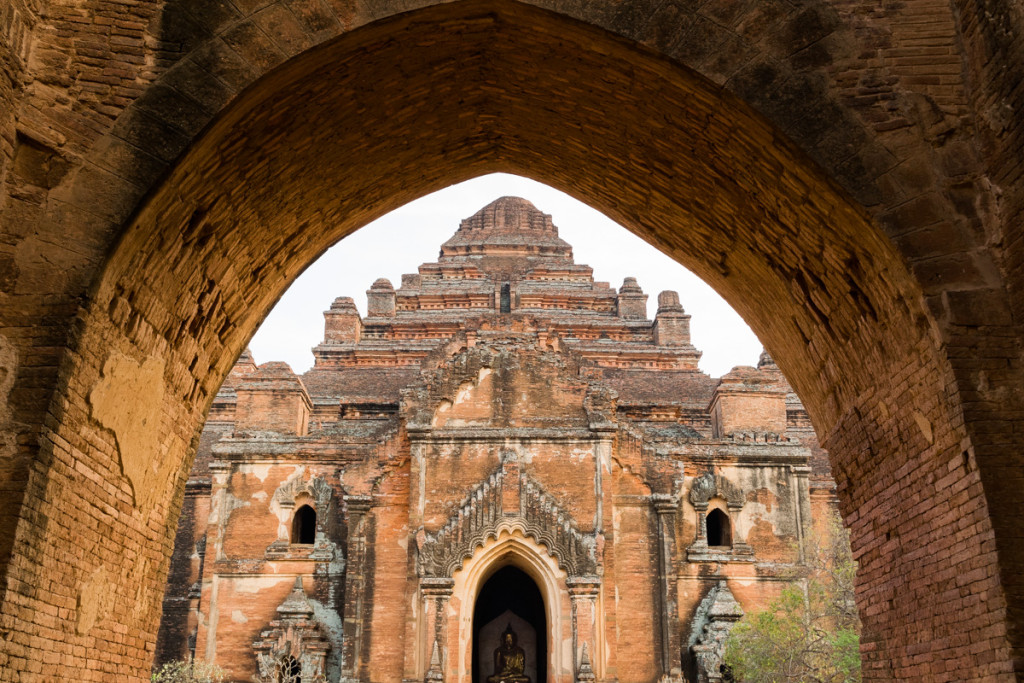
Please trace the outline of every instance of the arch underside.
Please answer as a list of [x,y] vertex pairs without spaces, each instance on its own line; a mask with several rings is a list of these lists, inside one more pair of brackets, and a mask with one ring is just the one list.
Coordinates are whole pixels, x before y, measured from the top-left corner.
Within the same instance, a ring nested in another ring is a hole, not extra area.
[[[138,561],[124,565],[119,544],[89,546],[68,577],[78,605],[89,604],[90,591],[121,593],[134,599],[94,608],[66,634],[69,649],[116,632],[116,624],[133,624],[143,635],[155,633],[169,543],[194,443],[213,395],[263,316],[301,270],[337,240],[409,200],[461,180],[497,170],[525,175],[565,191],[608,215],[690,268],[717,289],[750,323],[799,393],[831,454],[860,567],[858,598],[864,622],[868,678],[912,678],[920,661],[953,662],[962,677],[1012,674],[999,580],[985,582],[990,601],[965,600],[956,577],[997,565],[991,523],[949,365],[918,285],[893,247],[861,208],[774,127],[738,98],[661,55],[583,23],[517,3],[464,2],[412,12],[368,25],[299,55],[258,80],[214,121],[134,213],[95,284],[65,362],[45,447],[58,466],[37,484],[65,515],[97,497],[110,538],[123,539]],[[142,408],[103,400],[143,385],[153,389],[147,413],[158,425],[141,435],[126,427]],[[67,559],[36,546],[16,559],[28,578],[57,570]],[[80,522],[66,521],[41,531],[50,547],[73,546]],[[883,540],[914,518],[936,530],[894,543]],[[73,473],[85,469],[110,486],[72,485]],[[983,672],[971,654],[984,639],[991,662]],[[128,665],[137,676],[145,673],[146,656],[135,652]],[[966,641],[951,639],[967,621],[973,625]]]

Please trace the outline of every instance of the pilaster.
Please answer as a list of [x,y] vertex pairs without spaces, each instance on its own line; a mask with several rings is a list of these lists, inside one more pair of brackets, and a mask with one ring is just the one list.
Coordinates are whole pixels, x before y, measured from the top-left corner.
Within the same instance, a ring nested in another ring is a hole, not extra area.
[[590,659],[590,653],[594,653],[595,658],[600,662],[600,657],[596,648],[598,641],[598,622],[597,599],[600,591],[601,579],[595,576],[568,577],[567,583],[572,609],[573,657],[574,681],[593,681],[595,678]]
[[[677,602],[675,596],[675,574],[674,567],[676,551],[676,518],[679,502],[676,496],[668,494],[652,494],[651,501],[657,517],[658,551],[658,579],[660,610],[661,644],[661,659],[663,679],[681,680],[680,640]],[[705,527],[706,521],[701,513],[701,527]]]
[[350,683],[365,679],[365,664],[362,660],[362,648],[361,637],[365,618],[364,611],[365,588],[367,579],[366,572],[367,529],[369,521],[368,513],[372,506],[372,499],[368,496],[346,496],[344,497],[348,536],[347,540],[348,554],[348,564],[346,568],[343,629],[344,637],[342,671],[342,683]]
[[422,603],[422,613],[428,629],[427,638],[430,654],[428,666],[423,679],[426,683],[443,681],[445,668],[448,658],[446,609],[454,587],[454,580],[450,578],[440,578],[426,577],[420,579],[420,592]]

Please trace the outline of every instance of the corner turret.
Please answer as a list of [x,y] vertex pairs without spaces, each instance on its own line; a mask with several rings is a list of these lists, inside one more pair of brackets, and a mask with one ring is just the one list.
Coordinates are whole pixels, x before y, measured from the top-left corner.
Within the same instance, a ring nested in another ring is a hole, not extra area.
[[392,284],[387,278],[380,278],[375,281],[367,292],[367,309],[368,317],[394,317],[396,310],[396,294]]
[[329,310],[324,312],[325,324],[324,344],[336,344],[345,343],[354,344],[359,342],[362,329],[362,321],[353,299],[349,297],[337,297],[332,303]]
[[680,303],[678,293],[669,289],[660,293],[658,297],[658,308],[654,325],[654,331],[655,343],[660,346],[686,346],[691,343],[690,332],[690,316],[685,311]]
[[635,277],[626,277],[619,291],[617,311],[620,318],[628,320],[645,320],[647,316],[646,306],[648,297],[639,285]]
[[787,429],[787,417],[786,398],[789,388],[781,374],[772,365],[756,368],[745,366],[736,367],[722,377],[712,396],[708,410],[711,415],[714,438],[724,438],[743,433],[757,435],[784,435]]
[[236,433],[273,431],[282,434],[302,436],[307,434],[312,402],[301,379],[294,373],[289,365],[283,362],[269,362],[259,367],[239,384],[236,390],[235,427]]

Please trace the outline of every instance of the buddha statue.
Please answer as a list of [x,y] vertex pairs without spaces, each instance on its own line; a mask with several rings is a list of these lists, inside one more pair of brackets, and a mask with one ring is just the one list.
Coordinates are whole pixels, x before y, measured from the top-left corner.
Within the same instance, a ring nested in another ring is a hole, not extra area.
[[494,652],[494,674],[486,679],[488,683],[530,683],[530,678],[525,675],[525,652],[517,643],[517,635],[509,623],[501,637],[501,644]]

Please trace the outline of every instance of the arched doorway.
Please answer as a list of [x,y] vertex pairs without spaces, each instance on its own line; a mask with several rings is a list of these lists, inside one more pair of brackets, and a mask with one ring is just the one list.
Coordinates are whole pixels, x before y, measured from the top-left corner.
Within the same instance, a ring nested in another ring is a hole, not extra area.
[[[441,617],[442,649],[447,649],[448,656],[443,665],[445,680],[477,683],[493,674],[494,646],[481,658],[476,655],[478,623],[484,625],[507,611],[496,612],[500,604],[489,609],[485,606],[493,600],[485,595],[491,590],[500,593],[503,588],[522,586],[532,595],[530,608],[518,605],[518,616],[544,635],[543,668],[538,669],[538,680],[530,683],[568,682],[573,680],[575,660],[572,648],[558,647],[559,643],[573,643],[574,619],[582,613],[587,620],[593,611],[585,598],[575,605],[565,568],[520,520],[506,525],[477,548],[451,576],[451,583],[445,594],[450,596],[452,610],[437,614],[428,603],[423,611],[425,633],[438,632],[435,616]],[[594,630],[588,630],[578,641],[592,640]],[[429,658],[429,642],[424,642],[423,656]],[[519,577],[510,582],[505,579],[517,572]],[[499,635],[505,628],[507,621],[498,625]]]
[[473,618],[473,643],[472,682],[477,683],[487,683],[488,678],[501,672],[495,671],[495,650],[501,646],[503,636],[508,628],[516,634],[517,646],[523,649],[525,654],[524,673],[534,683],[542,683],[547,680],[547,645],[548,641],[547,622],[543,597],[537,585],[526,573],[514,566],[505,566],[495,572],[482,587],[476,599]]

